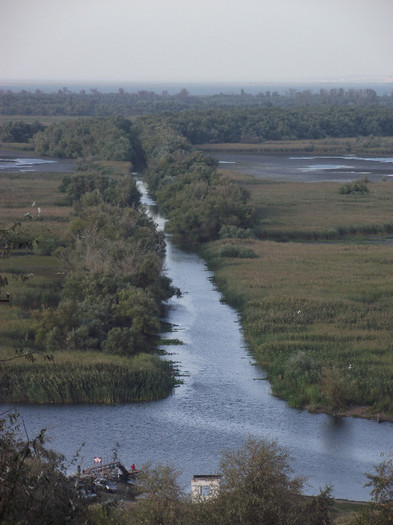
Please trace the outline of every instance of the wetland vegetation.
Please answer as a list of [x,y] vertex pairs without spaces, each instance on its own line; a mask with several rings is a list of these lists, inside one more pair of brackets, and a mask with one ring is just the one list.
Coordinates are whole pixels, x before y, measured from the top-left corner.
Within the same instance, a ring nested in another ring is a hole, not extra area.
[[[392,183],[359,181],[368,191],[342,191],[339,183],[295,183],[261,180],[218,168],[217,162],[195,150],[192,143],[211,141],[204,148],[248,151],[392,154],[392,119],[389,96],[382,100],[370,91],[357,96],[357,105],[375,104],[379,109],[299,110],[308,129],[295,141],[295,115],[281,110],[302,101],[339,106],[354,102],[356,93],[320,93],[318,100],[306,93],[283,100],[266,92],[253,102],[279,106],[262,114],[258,136],[252,111],[241,113],[165,115],[141,118],[131,125],[126,119],[100,116],[130,111],[126,104],[118,111],[122,93],[113,98],[112,107],[97,93],[75,97],[63,90],[55,97],[1,94],[3,112],[25,114],[29,127],[8,121],[1,131],[4,143],[44,154],[77,158],[76,174],[53,172],[0,172],[1,212],[1,297],[10,292],[12,301],[1,303],[0,401],[16,403],[115,403],[155,399],[168,395],[175,383],[173,364],[159,359],[155,353],[164,301],[176,291],[161,270],[165,243],[142,208],[131,172],[138,166],[143,167],[151,191],[169,217],[171,231],[203,255],[213,269],[224,300],[240,311],[244,332],[257,363],[266,368],[274,393],[288,400],[291,406],[342,414],[384,418],[393,417],[391,330],[392,303]],[[274,442],[249,441],[243,449],[225,452],[221,466],[224,474],[223,490],[218,499],[191,504],[180,490],[172,467],[147,468],[142,482],[145,497],[129,506],[87,506],[65,476],[61,458],[44,448],[44,434],[23,441],[13,419],[0,416],[2,458],[0,517],[10,521],[21,518],[57,520],[100,523],[155,520],[164,523],[209,523],[253,522],[256,516],[282,523],[389,523],[392,510],[392,461],[387,458],[368,477],[373,489],[370,505],[333,504],[329,488],[312,498],[301,495],[302,479],[289,477],[291,470],[288,454]],[[185,92],[176,97],[150,98],[155,112],[164,103],[183,109],[195,103]],[[328,130],[320,127],[322,114],[340,116]],[[220,100],[224,104],[251,105],[251,98],[242,93],[242,99]],[[149,97],[145,93],[135,99],[142,113]],[[94,111],[95,119],[73,120],[64,116],[87,115]],[[37,125],[34,107],[47,116]],[[55,483],[60,490],[51,494],[48,506],[48,488]],[[355,113],[363,126],[353,128]]]
[[[2,174],[2,182],[8,228],[27,212],[32,219],[22,224],[35,236],[31,246],[24,246],[30,257],[15,257],[1,263],[14,298],[2,328],[3,340],[7,342],[6,358],[10,357],[27,335],[28,344],[48,355],[62,349],[58,364],[68,355],[83,360],[89,352],[98,352],[103,366],[119,366],[119,359],[138,359],[154,367],[168,367],[152,359],[163,301],[174,291],[161,272],[164,241],[138,206],[138,196],[130,172],[137,166],[143,167],[150,191],[169,218],[168,229],[207,258],[226,300],[241,312],[244,331],[256,360],[268,370],[274,393],[288,399],[291,405],[348,414],[356,406],[363,406],[363,414],[387,416],[393,412],[391,339],[389,331],[392,255],[388,239],[393,230],[391,215],[392,184],[387,180],[369,183],[366,178],[345,187],[336,183],[299,184],[261,180],[218,168],[217,162],[194,148],[193,144],[203,143],[203,150],[347,153],[387,154],[392,148],[392,110],[387,100],[377,97],[350,105],[339,103],[333,92],[331,98],[307,107],[285,104],[254,108],[198,110],[142,116],[132,123],[122,117],[101,117],[73,119],[43,127],[29,117],[27,127],[7,120],[2,129],[3,141],[25,140],[29,134],[36,153],[78,158],[78,170],[75,175],[43,174]],[[28,99],[0,94],[12,114],[12,101]],[[58,103],[77,99],[64,92],[55,97]],[[112,400],[111,395],[87,393],[86,398]],[[24,271],[35,276],[22,281],[10,278]],[[34,210],[29,201],[39,202],[45,213]],[[172,377],[161,392],[168,392],[174,382]],[[35,94],[37,108],[43,95]],[[26,363],[24,368],[37,367],[37,363]],[[16,367],[14,360],[3,366]]]

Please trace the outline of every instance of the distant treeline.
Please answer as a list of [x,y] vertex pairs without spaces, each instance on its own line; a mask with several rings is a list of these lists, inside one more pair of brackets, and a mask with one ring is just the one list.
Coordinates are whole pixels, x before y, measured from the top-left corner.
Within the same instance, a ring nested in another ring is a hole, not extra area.
[[190,95],[186,89],[182,89],[179,93],[171,95],[164,91],[160,94],[150,91],[127,92],[122,89],[112,93],[102,93],[95,89],[88,92],[84,90],[77,93],[64,88],[54,93],[45,93],[39,90],[32,92],[24,90],[17,92],[9,90],[0,90],[0,114],[7,115],[43,115],[88,116],[103,116],[120,115],[127,116],[176,110],[231,108],[244,107],[268,107],[277,106],[281,107],[314,106],[388,106],[393,107],[393,92],[389,95],[379,95],[372,89],[321,89],[315,93],[310,90],[299,91],[290,88],[285,94],[281,94],[276,91],[269,91],[261,92],[255,95],[247,93],[243,90],[238,94]]
[[[314,107],[303,106],[294,108],[267,107],[166,112],[152,116],[157,125],[178,135],[178,142],[185,139],[192,144],[213,143],[260,143],[273,140],[315,140],[329,138],[362,137],[376,136],[381,137],[393,136],[393,107],[378,106]],[[131,126],[131,121],[122,116],[112,117],[79,118],[46,128],[37,121],[30,124],[22,121],[11,121],[0,125],[0,141],[5,142],[27,142],[31,140],[37,153],[44,155],[73,158],[84,157],[98,157],[107,160],[128,160],[134,163],[143,162],[144,156],[136,126]],[[138,118],[138,122],[144,122],[148,116]],[[162,135],[162,144],[168,140]]]
[[275,140],[323,139],[329,137],[336,138],[366,136],[372,135],[379,136],[393,136],[393,107],[352,106],[348,107],[328,107],[320,106],[315,107],[281,108],[241,108],[229,110],[190,111],[165,114],[162,119],[193,144],[212,143],[260,143],[266,141]]

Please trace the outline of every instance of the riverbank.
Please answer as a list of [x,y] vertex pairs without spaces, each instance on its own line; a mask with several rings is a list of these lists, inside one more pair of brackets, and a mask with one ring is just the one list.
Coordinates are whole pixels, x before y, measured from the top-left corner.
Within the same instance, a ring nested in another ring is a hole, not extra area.
[[342,417],[349,417],[365,419],[376,421],[379,423],[393,423],[393,415],[385,413],[374,413],[369,406],[351,406],[333,413],[330,406],[322,407],[318,410],[313,407],[304,407],[312,413],[327,413],[335,416]]

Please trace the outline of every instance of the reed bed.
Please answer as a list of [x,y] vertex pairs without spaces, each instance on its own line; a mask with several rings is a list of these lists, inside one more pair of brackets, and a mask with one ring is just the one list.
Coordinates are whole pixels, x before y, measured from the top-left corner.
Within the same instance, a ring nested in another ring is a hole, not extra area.
[[341,195],[339,191],[340,183],[310,183],[276,182],[251,180],[247,178],[247,188],[251,195],[251,203],[255,206],[258,219],[257,234],[260,239],[287,240],[338,240],[346,237],[393,234],[393,220],[391,212],[391,204],[393,197],[393,185],[390,181],[366,183],[369,190],[368,195]]
[[217,284],[223,294],[223,299],[240,311],[245,335],[257,362],[266,368],[275,394],[287,398],[291,406],[307,407],[311,410],[322,409],[340,413],[354,405],[366,405],[369,414],[380,412],[393,415],[393,360],[391,326],[393,311],[393,250],[390,244],[362,243],[279,243],[271,241],[250,240],[244,241],[236,240],[238,245],[254,251],[258,257],[254,259],[221,258],[220,253],[225,241],[218,241],[204,248],[204,255],[215,272]]
[[15,219],[15,214],[19,214],[18,217],[21,221],[26,213],[30,213],[35,219],[38,214],[38,206],[41,210],[41,221],[45,220],[48,214],[48,207],[51,211],[50,214],[60,215],[67,218],[71,209],[69,206],[59,206],[59,204],[64,204],[64,194],[58,190],[64,174],[60,172],[37,172],[2,172],[0,175],[0,188],[2,215],[1,222],[5,223],[9,217]]
[[149,401],[167,396],[170,392],[174,385],[170,362],[161,360],[155,356],[141,354],[134,359],[130,359],[126,362],[118,362],[110,356],[101,356],[101,362],[96,358],[89,362],[84,355],[80,363],[74,354],[70,361],[55,355],[55,362],[46,364],[42,362],[12,364],[1,368],[0,399],[3,403],[65,404],[88,403],[104,403],[108,404],[141,401]]

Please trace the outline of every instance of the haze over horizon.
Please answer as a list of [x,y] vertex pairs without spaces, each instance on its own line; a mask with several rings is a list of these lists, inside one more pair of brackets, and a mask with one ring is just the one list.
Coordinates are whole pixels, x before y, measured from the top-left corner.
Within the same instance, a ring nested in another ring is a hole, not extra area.
[[191,83],[252,83],[257,84],[295,82],[393,82],[393,0],[130,0],[0,0],[0,81],[28,82]]

